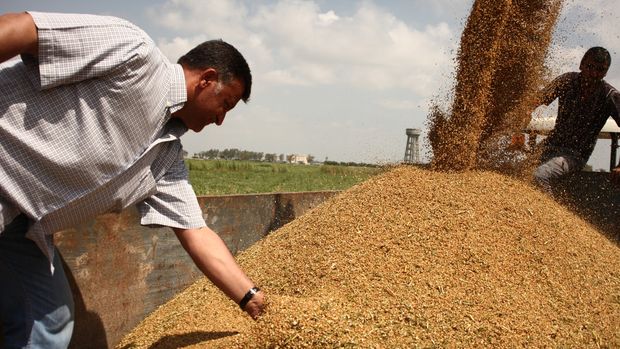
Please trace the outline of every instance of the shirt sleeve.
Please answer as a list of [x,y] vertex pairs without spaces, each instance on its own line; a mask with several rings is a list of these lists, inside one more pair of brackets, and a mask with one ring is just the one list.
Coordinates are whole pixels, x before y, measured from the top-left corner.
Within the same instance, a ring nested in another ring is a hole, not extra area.
[[540,96],[540,102],[543,104],[548,106],[550,104],[556,99],[560,97],[569,82],[570,78],[570,74],[568,73],[557,77],[542,90]]
[[615,88],[611,88],[608,94],[607,99],[609,113],[614,120],[615,120],[617,125],[620,126],[620,92],[618,92]]
[[174,163],[161,178],[157,180],[157,193],[136,205],[142,217],[141,224],[146,225],[155,225],[186,229],[199,228],[206,226],[200,206],[192,187],[188,181],[188,173],[182,158],[181,153]]
[[[29,12],[36,24],[38,35],[38,64],[41,89],[46,89],[65,84],[73,83],[108,74],[146,55],[154,46],[152,40],[140,29],[134,25],[120,18],[106,16]],[[25,64],[28,60],[24,59]]]

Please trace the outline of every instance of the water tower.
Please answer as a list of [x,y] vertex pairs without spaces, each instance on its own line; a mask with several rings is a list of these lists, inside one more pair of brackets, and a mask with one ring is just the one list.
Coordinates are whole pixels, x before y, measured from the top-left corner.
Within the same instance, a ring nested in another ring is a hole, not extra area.
[[419,144],[419,137],[421,134],[421,129],[407,128],[406,130],[407,140],[406,149],[405,151],[404,162],[412,164],[415,163],[420,163]]

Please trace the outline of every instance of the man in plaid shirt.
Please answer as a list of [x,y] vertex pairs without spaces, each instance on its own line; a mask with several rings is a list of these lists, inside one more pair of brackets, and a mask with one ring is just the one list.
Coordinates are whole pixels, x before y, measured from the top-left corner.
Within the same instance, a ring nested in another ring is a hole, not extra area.
[[73,303],[71,293],[52,239],[52,233],[105,212],[118,211],[132,205],[138,205],[143,225],[170,226],[200,270],[231,299],[237,302],[253,319],[262,314],[265,297],[240,268],[222,240],[206,226],[194,193],[187,180],[187,171],[183,163],[180,136],[189,129],[196,132],[210,124],[222,125],[227,112],[250,97],[252,77],[244,57],[233,47],[220,40],[203,42],[178,60],[177,64],[170,63],[141,29],[119,18],[98,16],[28,12],[0,16],[0,195],[0,312],[5,348],[63,348],[68,346],[73,328]]

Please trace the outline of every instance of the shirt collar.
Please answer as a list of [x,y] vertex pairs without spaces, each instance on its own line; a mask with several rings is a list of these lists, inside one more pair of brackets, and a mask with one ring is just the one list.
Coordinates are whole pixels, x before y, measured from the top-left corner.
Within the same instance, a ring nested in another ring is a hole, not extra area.
[[170,110],[170,113],[173,113],[177,111],[182,108],[184,104],[187,100],[187,92],[184,73],[183,72],[182,66],[178,64],[174,64],[172,67],[172,70],[170,82],[170,89],[168,95],[167,105]]

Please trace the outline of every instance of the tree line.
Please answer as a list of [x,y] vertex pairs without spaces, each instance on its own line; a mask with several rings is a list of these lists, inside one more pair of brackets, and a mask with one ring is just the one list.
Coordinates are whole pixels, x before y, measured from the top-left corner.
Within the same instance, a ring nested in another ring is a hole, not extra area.
[[[222,150],[216,149],[211,149],[206,151],[202,151],[194,154],[192,158],[214,160],[218,159],[227,160],[238,160],[255,161],[278,162],[292,162],[294,154],[284,155],[286,154],[267,153],[241,150],[233,148],[231,149],[226,149]],[[309,163],[314,161],[314,156],[310,155],[307,155],[307,160]]]

